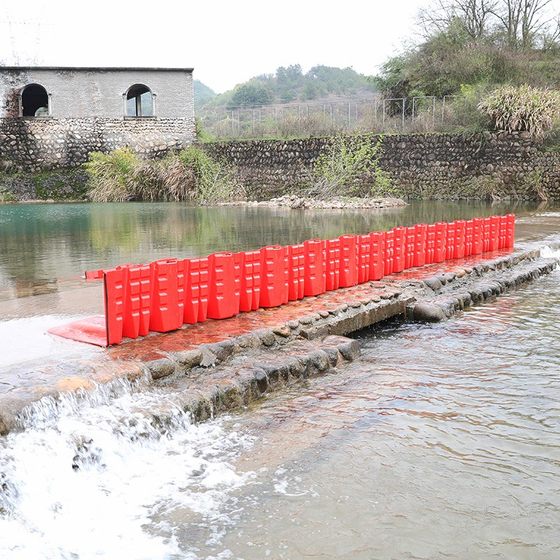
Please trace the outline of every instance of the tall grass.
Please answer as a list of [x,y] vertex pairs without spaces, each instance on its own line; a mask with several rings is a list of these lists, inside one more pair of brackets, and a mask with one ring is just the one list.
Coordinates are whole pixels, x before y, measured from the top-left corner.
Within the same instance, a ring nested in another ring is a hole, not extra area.
[[214,160],[199,147],[191,146],[179,152],[170,154],[160,159],[145,160],[141,158],[128,148],[120,148],[109,153],[93,152],[84,165],[88,176],[88,197],[95,202],[147,201],[187,201],[203,205],[226,201],[242,199],[246,196],[244,190],[237,180],[232,169]]
[[479,110],[491,119],[495,129],[509,132],[522,131],[530,133],[535,138],[542,138],[545,132],[551,129],[560,116],[560,94],[556,91],[535,88],[528,85],[523,85],[518,87],[506,86],[496,89],[478,104]]

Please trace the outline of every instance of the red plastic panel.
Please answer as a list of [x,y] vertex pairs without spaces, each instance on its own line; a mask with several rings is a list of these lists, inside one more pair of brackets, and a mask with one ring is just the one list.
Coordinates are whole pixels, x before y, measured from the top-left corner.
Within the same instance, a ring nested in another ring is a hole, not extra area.
[[199,259],[184,259],[183,269],[185,282],[184,295],[184,305],[183,322],[187,324],[194,324],[198,322],[199,308],[200,282],[200,263]]
[[340,276],[339,287],[348,287],[357,285],[358,281],[357,252],[357,240],[355,235],[343,235],[339,237],[340,243]]
[[104,272],[104,295],[105,313],[106,335],[107,346],[121,343],[123,336],[123,329],[125,306],[125,275],[123,269],[113,269]]
[[326,278],[326,290],[330,291],[338,289],[340,285],[340,239],[334,239],[325,241],[325,256]]
[[179,281],[177,259],[163,259],[151,263],[151,297],[150,330],[157,332],[168,332],[180,328],[183,321],[183,301],[179,301],[178,281]]
[[489,247],[489,251],[495,251],[499,249],[500,225],[500,216],[492,216],[490,219],[490,230]]
[[466,222],[463,220],[457,220],[454,222],[455,226],[454,249],[454,258],[458,259],[465,257],[465,246],[466,226]]
[[416,234],[415,226],[410,226],[405,228],[406,229],[405,246],[405,268],[408,269],[414,267],[414,262]]
[[103,347],[107,347],[107,333],[105,316],[94,316],[51,328],[48,332],[58,336],[76,341]]
[[483,218],[483,252],[488,252],[490,249],[491,226],[491,217]]
[[473,253],[474,231],[474,224],[473,220],[467,220],[465,226],[465,257],[471,256]]
[[103,269],[100,269],[96,270],[84,271],[84,278],[87,280],[99,280],[103,279],[103,275],[104,273]]
[[405,267],[405,255],[406,233],[406,228],[401,226],[393,228],[394,234],[394,251],[393,272],[402,272]]
[[509,214],[505,217],[507,217],[507,221],[506,244],[506,248],[514,248],[515,230],[515,214]]
[[371,234],[366,234],[357,236],[358,250],[358,282],[359,284],[367,282],[369,280],[371,261]]
[[385,240],[386,236],[385,232],[373,232],[370,234],[371,242],[371,252],[369,278],[371,280],[379,280],[384,277],[385,267]]
[[431,264],[435,262],[436,250],[436,233],[437,229],[435,224],[430,224],[427,226],[426,237],[426,253],[425,264]]
[[[417,267],[425,265],[426,261],[427,224],[419,224],[414,226],[415,237],[414,248],[414,253],[413,266]],[[436,240],[437,242],[437,235]]]
[[484,231],[484,223],[482,218],[476,218],[472,220],[473,222],[473,254],[478,255],[482,253],[484,248],[483,235]]
[[123,325],[123,337],[134,338],[147,335],[149,331],[150,314],[151,304],[151,273],[149,265],[129,265],[116,268],[123,270],[125,286],[125,307]]
[[253,310],[258,309],[260,302],[260,273],[261,263],[260,265],[261,256],[260,251],[250,251],[243,253],[238,253],[238,261],[241,267],[240,302],[240,311],[247,312]]
[[392,274],[394,267],[394,232],[393,230],[385,232],[385,241],[384,264],[384,275]]
[[446,250],[446,254],[445,259],[450,260],[455,258],[455,229],[456,231],[455,223],[447,223],[447,233]]
[[288,246],[288,254],[289,262],[288,266],[289,272],[289,280],[288,299],[291,301],[302,299],[305,293],[305,246],[302,244]]
[[438,263],[443,262],[446,258],[448,238],[448,224],[445,222],[437,222],[435,225],[435,234],[434,251],[433,258],[432,262]]
[[207,317],[213,319],[222,319],[231,317],[239,313],[240,305],[240,275],[242,260],[239,256],[236,258],[233,253],[225,252],[212,254],[208,257],[209,269],[209,288]]
[[305,296],[315,296],[326,292],[326,278],[324,258],[324,241],[319,239],[314,239],[303,242],[305,248],[304,255],[305,269],[304,276],[305,280],[304,287]]
[[507,240],[507,227],[508,219],[506,215],[502,215],[504,216],[500,216],[499,235],[499,249],[503,249],[506,248]]
[[197,260],[199,264],[199,288],[198,311],[198,322],[204,322],[207,318],[209,290],[209,265],[208,256],[203,258],[195,259],[191,260],[191,264]]
[[286,277],[288,276],[287,256],[285,248],[278,245],[264,247],[260,250],[261,256],[261,284],[260,307],[275,307],[283,304],[287,299],[289,282]]

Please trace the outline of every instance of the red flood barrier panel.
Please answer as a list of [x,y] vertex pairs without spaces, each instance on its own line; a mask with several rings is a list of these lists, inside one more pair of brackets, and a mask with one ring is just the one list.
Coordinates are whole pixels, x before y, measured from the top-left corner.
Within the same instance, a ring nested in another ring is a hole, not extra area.
[[392,274],[393,270],[394,262],[394,232],[393,230],[385,232],[385,240],[384,263],[384,276]]
[[150,263],[151,275],[151,307],[149,329],[156,332],[168,332],[180,328],[183,323],[183,319],[184,299],[179,300],[179,284],[178,263],[177,259],[163,259]]
[[357,241],[355,235],[343,235],[339,237],[340,243],[340,276],[339,287],[350,287],[358,284],[357,251]]
[[207,317],[214,319],[222,319],[231,317],[237,315],[240,310],[240,301],[242,257],[238,254],[228,253],[214,253],[208,257],[209,273],[209,287]]
[[431,264],[435,262],[436,250],[436,224],[431,224],[427,226],[426,241],[426,253],[425,264]]
[[371,262],[371,234],[366,234],[357,236],[358,257],[358,283],[360,284],[368,281],[369,279]]
[[484,248],[483,235],[484,230],[483,223],[483,219],[475,218],[473,221],[473,254],[478,255],[482,253]]
[[465,254],[465,246],[466,226],[466,222],[463,220],[458,220],[454,222],[455,229],[454,246],[454,259],[464,258]]
[[424,266],[426,262],[426,254],[427,232],[427,224],[419,224],[414,226],[414,247],[413,266],[415,267]]
[[416,243],[416,231],[415,226],[410,226],[405,228],[406,229],[405,238],[405,268],[408,269],[414,266]]
[[465,226],[465,257],[471,256],[473,253],[473,245],[474,227],[473,220],[467,220]]
[[393,268],[393,272],[402,272],[405,268],[405,252],[406,232],[406,228],[402,227],[393,227],[394,237],[394,247]]
[[121,267],[117,267],[117,269],[122,269],[124,274],[125,297],[123,327],[122,333],[124,337],[136,339],[139,336],[145,336],[149,333],[149,329],[151,309],[151,271],[149,265],[128,265]]
[[381,279],[385,275],[412,267],[514,247],[515,215],[509,214],[449,223],[423,224],[407,227],[397,227],[387,232],[374,232],[362,235],[344,235],[332,240],[309,240],[302,244],[285,247],[271,246],[255,251],[235,253],[216,253],[208,257],[178,260],[173,258],[159,260],[147,265],[126,264],[107,271],[94,270],[85,272],[85,279],[103,279],[105,315],[80,320],[50,329],[51,333],[75,340],[103,346],[118,344],[125,338],[134,339],[151,331],[166,332],[178,329],[185,323],[192,324],[211,318],[220,319],[231,317],[242,311],[256,310],[260,307],[275,307],[308,295],[318,295],[326,291]]
[[250,252],[238,253],[236,255],[240,268],[240,287],[239,310],[245,312],[258,309],[260,305],[260,281],[261,259],[260,251],[248,251]]
[[385,265],[385,232],[373,232],[370,234],[371,242],[371,250],[370,267],[369,280],[379,280],[384,277]]
[[286,280],[287,272],[287,260],[285,248],[278,245],[274,246],[268,246],[261,249],[261,284],[260,307],[276,307],[282,305],[286,300],[284,293],[289,284]]
[[288,300],[292,301],[304,298],[305,286],[305,246],[302,244],[296,244],[288,247],[289,286],[288,291]]
[[324,241],[319,239],[304,241],[304,259],[305,265],[304,280],[304,296],[316,296],[326,291],[326,276],[324,262]]
[[338,289],[340,285],[340,245],[341,247],[340,239],[325,240],[325,261],[326,283],[326,290],[330,291]]

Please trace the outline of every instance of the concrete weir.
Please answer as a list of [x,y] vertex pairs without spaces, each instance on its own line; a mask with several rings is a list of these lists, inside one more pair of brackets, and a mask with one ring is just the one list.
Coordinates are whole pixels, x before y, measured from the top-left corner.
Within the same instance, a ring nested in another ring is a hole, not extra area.
[[[129,380],[143,379],[173,395],[173,404],[191,412],[194,421],[205,420],[221,412],[246,406],[268,392],[307,377],[335,369],[344,372],[344,364],[358,358],[360,351],[359,342],[344,336],[390,318],[401,316],[414,321],[440,321],[468,308],[551,272],[558,264],[556,259],[541,258],[539,249],[494,253],[484,259],[469,258],[410,270],[384,279],[294,302],[276,309],[262,309],[220,321],[210,321],[166,334],[156,334],[109,349],[87,361],[75,359],[59,363],[31,365],[8,372],[7,378],[25,379],[25,383],[0,394],[0,434],[24,428],[24,420],[36,401],[43,399],[57,399],[61,394],[79,390],[87,392],[99,384],[125,378]],[[162,413],[153,421],[160,421],[166,415]]]

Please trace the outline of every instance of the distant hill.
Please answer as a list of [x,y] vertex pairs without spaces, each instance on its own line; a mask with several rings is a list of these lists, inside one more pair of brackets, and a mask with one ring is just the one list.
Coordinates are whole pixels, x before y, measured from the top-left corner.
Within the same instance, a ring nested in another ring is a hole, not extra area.
[[265,105],[279,103],[302,102],[337,97],[351,98],[370,97],[376,88],[372,80],[366,76],[358,73],[351,68],[341,68],[319,65],[310,69],[307,73],[303,73],[300,64],[283,67],[279,67],[274,74],[265,74],[254,77],[230,90],[211,98],[207,97],[205,103],[199,103],[198,106],[217,107],[237,107]]
[[203,106],[217,96],[216,92],[215,92],[209,87],[204,84],[198,80],[194,80],[193,87],[194,85],[194,92],[195,106],[199,107]]

